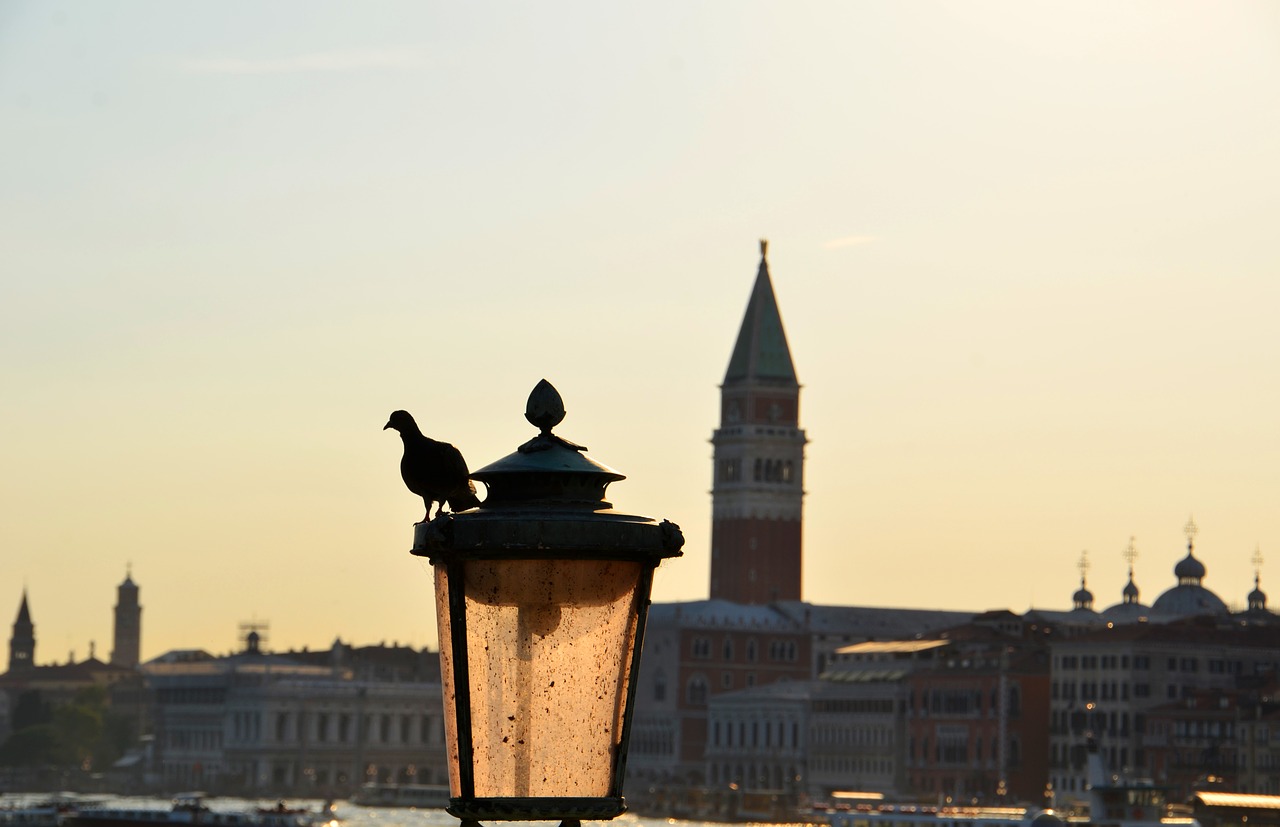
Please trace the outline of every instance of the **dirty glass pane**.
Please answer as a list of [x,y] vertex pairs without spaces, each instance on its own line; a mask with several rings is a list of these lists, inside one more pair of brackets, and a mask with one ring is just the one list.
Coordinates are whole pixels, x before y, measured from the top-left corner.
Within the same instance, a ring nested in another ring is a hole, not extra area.
[[451,797],[461,796],[458,768],[458,749],[455,693],[452,654],[447,565],[441,564],[433,566],[435,574],[435,595],[443,696],[445,737],[448,761]]
[[[505,560],[467,562],[465,580],[476,797],[609,796],[635,633],[635,594],[641,572],[641,563],[592,560]],[[446,633],[443,618],[440,635],[443,643]]]

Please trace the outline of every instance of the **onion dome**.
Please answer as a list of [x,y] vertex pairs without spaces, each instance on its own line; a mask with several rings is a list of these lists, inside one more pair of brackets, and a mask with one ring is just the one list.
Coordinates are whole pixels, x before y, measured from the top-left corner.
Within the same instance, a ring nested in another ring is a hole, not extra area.
[[1143,622],[1149,619],[1150,607],[1142,604],[1139,598],[1139,591],[1134,579],[1134,568],[1133,563],[1138,554],[1133,537],[1130,537],[1129,543],[1122,555],[1128,560],[1128,581],[1122,591],[1122,601],[1101,612],[1104,619],[1113,623],[1125,624]]
[[1248,611],[1266,611],[1266,595],[1260,588],[1260,575],[1255,573],[1255,588],[1247,596]]
[[1093,594],[1087,589],[1084,578],[1082,576],[1080,589],[1075,592],[1073,596],[1073,610],[1092,611],[1092,606],[1094,598]]
[[1134,581],[1132,568],[1130,569],[1128,581],[1122,592],[1123,602],[1127,604],[1137,602],[1139,597],[1139,591]]
[[1192,545],[1189,541],[1187,556],[1180,561],[1174,568],[1175,577],[1180,585],[1199,585],[1206,574],[1206,568],[1203,563],[1194,557]]

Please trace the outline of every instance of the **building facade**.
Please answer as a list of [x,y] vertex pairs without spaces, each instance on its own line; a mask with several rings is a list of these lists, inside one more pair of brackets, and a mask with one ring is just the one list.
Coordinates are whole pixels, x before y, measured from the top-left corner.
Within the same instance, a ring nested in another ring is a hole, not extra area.
[[1054,642],[1051,646],[1050,735],[1049,753],[1050,783],[1060,803],[1085,797],[1087,742],[1095,739],[1106,766],[1116,773],[1154,778],[1158,784],[1170,780],[1168,764],[1157,766],[1152,752],[1168,735],[1148,731],[1150,716],[1159,708],[1206,693],[1227,694],[1247,682],[1275,674],[1280,667],[1280,630],[1273,624],[1243,624],[1233,619],[1200,614],[1169,623],[1139,623],[1112,627]]
[[348,667],[304,663],[260,651],[252,634],[247,650],[231,657],[215,658],[199,650],[171,652],[142,666],[152,697],[155,730],[154,771],[158,784],[167,789],[198,787],[221,793],[319,796],[346,795],[363,782],[447,784],[441,683],[358,679]]

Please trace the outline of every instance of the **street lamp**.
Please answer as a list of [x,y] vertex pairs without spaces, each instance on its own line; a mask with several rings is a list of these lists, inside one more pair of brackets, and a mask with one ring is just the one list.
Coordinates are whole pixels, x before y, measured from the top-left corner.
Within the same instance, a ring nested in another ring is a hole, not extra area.
[[413,554],[428,558],[434,570],[451,794],[448,812],[464,821],[612,819],[627,810],[621,789],[653,571],[662,559],[680,555],[684,539],[675,523],[618,513],[603,499],[606,487],[624,476],[584,455],[585,449],[550,432],[566,415],[558,392],[543,379],[530,394],[525,416],[541,433],[513,453],[471,474],[488,488],[487,499],[477,508],[442,516],[416,527]]

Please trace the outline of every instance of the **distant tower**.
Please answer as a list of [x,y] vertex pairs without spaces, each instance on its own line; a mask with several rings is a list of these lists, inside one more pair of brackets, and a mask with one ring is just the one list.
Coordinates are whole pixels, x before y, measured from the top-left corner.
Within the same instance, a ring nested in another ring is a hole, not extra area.
[[14,623],[10,644],[9,672],[14,672],[34,667],[35,636],[34,627],[30,617],[27,594],[24,587],[22,599],[17,617]]
[[710,598],[752,604],[801,599],[801,551],[805,432],[798,426],[799,386],[766,263],[767,243],[762,240],[758,273],[721,389],[720,427],[713,433],[714,465]]
[[132,668],[138,666],[140,659],[141,609],[139,602],[139,587],[131,580],[131,572],[127,569],[126,578],[118,587],[117,603],[114,610],[114,641],[110,661],[114,665]]

